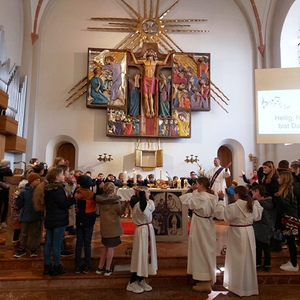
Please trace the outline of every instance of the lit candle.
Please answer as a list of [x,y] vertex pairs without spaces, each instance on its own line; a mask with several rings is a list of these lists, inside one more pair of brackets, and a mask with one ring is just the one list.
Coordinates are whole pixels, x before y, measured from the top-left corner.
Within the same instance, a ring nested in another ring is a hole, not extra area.
[[136,174],[136,170],[134,168],[133,171],[133,181],[135,185],[137,182]]
[[124,177],[123,182],[126,183],[127,181],[127,171],[122,172],[124,173]]
[[160,169],[160,178],[158,179],[162,179],[162,169]]

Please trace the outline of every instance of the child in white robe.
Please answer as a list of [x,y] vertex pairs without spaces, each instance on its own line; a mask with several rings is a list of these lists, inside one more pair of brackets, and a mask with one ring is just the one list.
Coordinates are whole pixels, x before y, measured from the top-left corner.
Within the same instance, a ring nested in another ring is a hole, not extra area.
[[246,296],[259,295],[258,286],[256,264],[256,250],[255,237],[253,227],[253,221],[259,221],[261,218],[263,209],[257,200],[253,200],[248,194],[248,189],[244,186],[236,186],[234,193],[235,202],[227,206],[224,203],[224,194],[221,190],[218,194],[219,200],[214,212],[214,216],[219,219],[223,219],[229,222],[230,226],[228,232],[227,248],[225,262],[224,278],[223,283],[224,287],[233,293],[238,295],[241,297]]
[[137,227],[134,234],[130,271],[132,272],[132,277],[125,290],[137,293],[141,293],[145,291],[151,291],[152,287],[146,283],[144,278],[150,275],[156,275],[157,271],[157,259],[155,235],[154,229],[152,223],[152,214],[155,209],[155,206],[153,200],[149,199],[150,193],[147,187],[136,188],[136,195],[132,196],[130,203],[133,211],[132,220]]
[[211,292],[211,288],[216,280],[215,270],[216,272],[216,237],[214,221],[212,217],[217,197],[209,186],[209,179],[206,177],[199,177],[196,182],[196,189],[191,193],[187,193],[179,197],[182,204],[188,205],[189,209],[193,211],[193,216],[192,218],[188,244],[188,260],[187,273],[192,275],[193,279],[199,281],[193,288],[194,291],[205,292]]

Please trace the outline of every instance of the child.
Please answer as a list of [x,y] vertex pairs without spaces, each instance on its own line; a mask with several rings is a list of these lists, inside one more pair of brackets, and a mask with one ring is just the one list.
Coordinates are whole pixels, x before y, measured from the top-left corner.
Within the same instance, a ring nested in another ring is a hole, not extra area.
[[102,251],[98,267],[95,274],[101,275],[104,271],[104,276],[110,276],[113,272],[111,265],[114,254],[114,248],[121,244],[120,235],[124,232],[121,223],[121,216],[124,212],[124,208],[120,202],[121,197],[115,194],[115,186],[113,182],[106,182],[103,187],[104,195],[96,195],[96,201],[99,205],[100,209],[100,227],[102,239],[102,243],[105,247]]
[[234,201],[234,190],[235,188],[238,184],[239,183],[235,180],[233,180],[231,186],[228,188],[226,188],[226,192],[228,196],[228,201],[229,203],[233,203]]
[[[72,205],[69,209],[69,223],[66,229],[69,235],[76,235],[77,233],[75,227],[76,220],[75,205]],[[65,183],[67,187],[68,185],[69,195],[71,196],[73,195],[76,188],[77,183],[74,175],[75,173],[74,169],[71,169],[69,168],[68,176],[65,176]]]
[[[62,168],[56,167],[49,169],[46,178],[48,182],[45,186],[44,190],[45,208],[46,213],[45,216],[44,225],[47,231],[44,249],[44,270],[43,275],[59,276],[66,273],[67,271],[60,263],[61,250],[66,227],[69,221],[68,210],[71,205],[75,204],[75,198],[70,198],[68,199],[64,188],[65,176]],[[51,251],[53,255],[54,264],[52,270],[51,257]]]
[[256,256],[254,231],[252,226],[253,222],[261,219],[262,211],[263,209],[257,200],[253,200],[248,194],[248,192],[245,186],[237,186],[235,189],[234,196],[235,202],[226,206],[224,202],[224,194],[222,191],[218,192],[219,199],[214,212],[214,216],[218,219],[223,219],[229,222],[230,226],[228,231],[227,248],[225,262],[225,267],[223,284],[225,288],[241,297],[245,296],[258,295],[258,286],[255,255]]
[[300,269],[297,262],[297,248],[295,240],[295,236],[298,234],[298,229],[288,227],[283,225],[281,221],[283,216],[286,215],[297,218],[297,203],[293,191],[293,183],[294,179],[290,171],[279,172],[278,182],[280,186],[278,192],[274,195],[279,198],[277,198],[277,214],[276,218],[275,227],[278,231],[282,233],[287,242],[288,247],[289,251],[290,259],[287,263],[281,265],[280,270],[296,272]]
[[[75,273],[80,273],[81,271],[86,274],[89,273],[91,265],[91,243],[96,216],[96,202],[94,201],[95,193],[89,189],[93,184],[92,178],[86,175],[82,175],[78,177],[77,183],[81,186],[75,191],[76,207],[76,225],[77,231],[76,250],[75,261],[76,265],[75,269]],[[82,247],[84,247],[84,252],[85,256],[84,265],[82,265],[81,255],[82,251]]]
[[151,291],[152,287],[146,283],[144,277],[148,277],[148,275],[155,275],[157,272],[157,260],[155,236],[154,229],[152,223],[152,214],[155,209],[154,201],[149,199],[150,193],[147,187],[136,188],[136,195],[131,197],[130,204],[133,209],[133,215],[132,220],[137,227],[134,234],[133,246],[131,260],[131,266],[130,270],[132,273],[131,279],[126,288],[126,290],[135,293],[141,293],[145,291]]
[[13,237],[13,242],[14,244],[19,242],[19,236],[21,232],[21,224],[19,221],[20,211],[17,205],[16,204],[16,200],[20,194],[20,193],[28,182],[28,181],[24,179],[19,184],[17,189],[13,195],[11,197],[9,201],[9,203],[11,210],[11,215],[14,232]]
[[40,232],[41,228],[42,213],[34,209],[33,198],[34,189],[40,184],[40,176],[36,173],[30,173],[27,177],[28,183],[22,191],[19,196],[16,200],[16,204],[20,211],[20,215],[19,220],[21,224],[20,244],[20,248],[14,255],[15,258],[19,258],[26,255],[26,247],[29,233],[30,235],[30,242],[31,252],[30,257],[37,257],[37,249],[40,243]]
[[[265,197],[265,188],[260,185],[256,185],[251,188],[252,195],[253,199],[258,200],[260,204],[264,209],[262,213],[262,217],[261,220],[253,222],[253,226],[255,235],[256,245],[256,266],[258,272],[262,270],[269,272],[271,269],[270,241],[272,231],[272,223],[271,219],[270,212],[273,208],[272,197]],[[264,263],[262,266],[262,252],[264,255]]]
[[185,204],[193,211],[194,215],[192,219],[188,248],[188,263],[187,272],[192,275],[194,280],[200,281],[193,288],[194,291],[205,292],[211,292],[211,287],[216,281],[215,271],[216,267],[216,237],[214,221],[212,217],[214,210],[216,200],[216,196],[209,186],[209,180],[205,177],[198,177],[196,185],[197,190],[192,191],[192,193],[187,193],[179,197],[180,201]]

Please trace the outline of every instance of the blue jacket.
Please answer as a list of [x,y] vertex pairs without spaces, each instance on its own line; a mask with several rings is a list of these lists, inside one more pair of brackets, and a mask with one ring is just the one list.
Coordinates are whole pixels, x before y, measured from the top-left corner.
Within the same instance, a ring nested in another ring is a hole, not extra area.
[[73,198],[68,199],[62,183],[48,183],[45,187],[45,201],[46,213],[44,223],[46,229],[53,229],[61,227],[67,226],[69,222],[69,214],[68,209],[71,205],[75,204],[75,199]]
[[34,189],[28,184],[27,184],[21,192],[17,199],[16,200],[16,204],[19,208],[20,210],[20,215],[19,220],[21,223],[24,222],[38,222],[42,220],[43,212],[39,212],[34,209],[33,198]]

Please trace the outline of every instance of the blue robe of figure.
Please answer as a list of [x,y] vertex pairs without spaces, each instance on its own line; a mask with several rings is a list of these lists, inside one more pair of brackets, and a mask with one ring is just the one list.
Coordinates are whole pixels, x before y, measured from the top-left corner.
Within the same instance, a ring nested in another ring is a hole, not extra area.
[[[108,103],[108,99],[107,98],[103,93],[104,90],[103,89],[104,87],[102,79],[99,77],[93,77],[91,80],[91,96],[94,100],[90,103],[93,104],[106,104]],[[100,87],[98,91],[97,90],[100,82]]]
[[129,83],[129,92],[130,90],[129,99],[129,113],[127,113],[131,116],[138,116],[139,114],[139,109],[140,95],[139,88],[135,87],[135,83],[134,82],[130,77],[128,81]]

